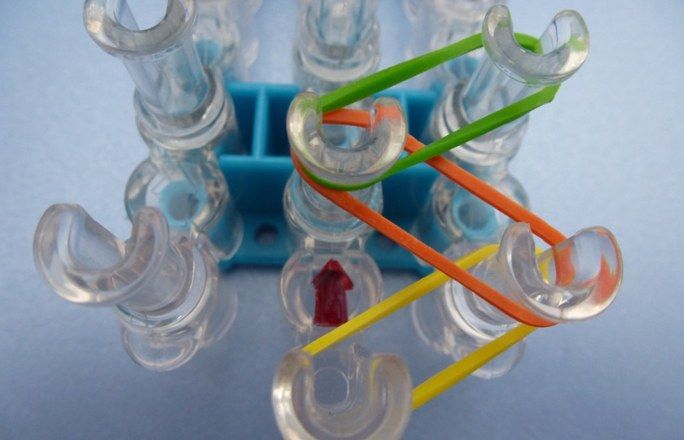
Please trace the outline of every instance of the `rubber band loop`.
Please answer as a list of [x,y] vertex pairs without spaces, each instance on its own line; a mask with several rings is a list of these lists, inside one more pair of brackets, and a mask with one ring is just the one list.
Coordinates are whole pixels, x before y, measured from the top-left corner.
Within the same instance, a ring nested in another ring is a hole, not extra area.
[[508,316],[523,323],[537,327],[547,327],[556,324],[538,316],[523,306],[505,296],[481,280],[455,265],[446,257],[421,241],[379,213],[373,210],[350,194],[346,192],[334,190],[323,186],[312,180],[294,154],[291,155],[294,166],[304,181],[325,197],[347,212],[362,220],[388,238],[450,277],[457,281]]
[[[322,185],[333,189],[349,191],[367,188],[401,171],[431,159],[517,119],[537,108],[552,101],[561,85],[547,86],[524,98],[467,125],[427,145],[418,152],[399,159],[391,168],[378,177],[366,182],[347,184],[332,182],[319,177],[307,170],[312,179]],[[469,52],[482,46],[481,34],[477,34],[456,43],[388,68],[341,87],[320,97],[320,104],[323,112],[339,111],[344,105],[351,104],[437,66],[444,62]],[[523,34],[515,34],[520,44],[528,50],[539,52],[539,41],[533,37]]]
[[[302,351],[314,356],[365,329],[424,296],[449,281],[449,277],[438,271],[436,271],[396,292],[381,302],[365,311],[341,326],[337,327],[303,347]],[[458,361],[432,376],[413,389],[413,406],[414,410],[441,394],[501,353],[517,343],[534,331],[534,327],[521,325],[479,348]],[[454,264],[466,271],[498,251],[499,246],[495,244],[487,245],[456,260]],[[537,248],[537,254],[542,251]]]
[[[463,379],[509,348],[518,343],[535,330],[533,326],[521,325],[510,330],[506,333],[484,345],[441,371],[435,374],[414,388],[412,408],[415,410],[455,385]],[[548,265],[540,268],[545,279],[549,279]],[[542,249],[536,248],[536,255],[542,254]]]
[[[314,355],[366,328],[430,292],[452,278],[510,317],[524,323],[476,350],[415,387],[413,393],[413,409],[417,409],[461,380],[507,349],[519,342],[537,328],[556,324],[540,317],[509,299],[485,283],[465,271],[496,252],[498,245],[489,245],[463,257],[452,264],[442,255],[383,216],[362,203],[350,194],[339,190],[354,190],[368,187],[398,172],[425,161],[442,174],[513,219],[530,224],[532,231],[552,246],[564,240],[565,236],[542,219],[476,177],[439,155],[518,118],[553,99],[560,85],[545,88],[523,99],[472,123],[426,146],[409,135],[404,148],[411,154],[399,160],[387,172],[370,182],[352,185],[339,185],[319,179],[307,171],[292,153],[291,156],[296,170],[308,184],[339,207],[354,215],[415,255],[433,265],[438,270],[401,290],[358,316],[307,345],[302,350]],[[456,43],[384,70],[320,97],[324,123],[368,127],[370,123],[370,113],[341,108],[401,82],[445,62],[482,46],[481,35],[477,34]],[[529,49],[539,52],[539,40],[523,34],[516,34],[519,43]]]
[[[427,71],[455,58],[459,57],[479,48],[483,47],[482,34],[478,33],[457,42],[379,71],[343,86],[320,97],[322,111],[326,112],[339,109],[387,89]],[[536,53],[541,53],[541,48],[538,39],[527,34],[515,33],[516,39],[521,46]]]
[[[566,239],[564,235],[540,217],[525,208],[477,177],[447,159],[438,156],[425,161],[443,175],[459,185],[486,203],[490,204],[503,213],[517,222],[529,223],[533,232],[551,246],[555,245]],[[324,115],[323,122],[327,124],[344,125],[350,125],[363,128],[367,128],[370,124],[370,113],[364,110],[352,109],[339,109]],[[404,149],[413,155],[425,148],[422,143],[408,134]]]
[[[554,323],[538,316],[523,306],[513,301],[474,276],[454,265],[444,256],[380,214],[366,206],[348,193],[327,188],[312,180],[310,175],[306,173],[295,155],[291,154],[295,168],[309,185],[338,206],[375,228],[379,232],[449,276],[510,317],[526,324],[537,327],[544,327],[554,325]],[[551,245],[557,244],[565,239],[564,235],[537,216],[471,174],[443,158],[432,158],[427,164],[434,166],[452,180],[470,190],[481,199],[510,216],[515,220],[529,223],[533,231]],[[359,125],[368,123],[370,115],[360,110],[341,109],[331,113],[329,121],[339,124],[348,123]],[[409,137],[405,147],[408,151],[418,151],[423,145],[413,137]]]

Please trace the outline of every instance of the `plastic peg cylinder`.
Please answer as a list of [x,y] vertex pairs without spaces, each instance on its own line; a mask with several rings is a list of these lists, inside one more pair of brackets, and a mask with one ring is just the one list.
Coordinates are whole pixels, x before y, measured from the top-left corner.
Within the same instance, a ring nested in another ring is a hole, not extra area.
[[162,371],[174,369],[189,361],[198,349],[208,345],[223,335],[229,329],[236,314],[237,298],[234,293],[218,291],[218,273],[216,261],[201,237],[194,239],[170,230],[164,217],[157,209],[146,207],[141,209],[133,220],[131,237],[125,241],[118,238],[90,217],[80,205],[60,204],[49,207],[40,220],[35,233],[33,247],[35,264],[50,286],[60,297],[77,304],[95,306],[113,306],[119,321],[125,349],[136,362],[151,370]]

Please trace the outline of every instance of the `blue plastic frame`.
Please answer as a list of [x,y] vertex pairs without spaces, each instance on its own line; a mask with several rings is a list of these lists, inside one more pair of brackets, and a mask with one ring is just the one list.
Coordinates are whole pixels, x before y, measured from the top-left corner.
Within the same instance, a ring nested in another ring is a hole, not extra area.
[[[240,248],[232,260],[220,262],[222,269],[243,265],[258,266],[283,266],[293,250],[283,215],[282,202],[283,191],[287,180],[293,171],[285,125],[286,116],[290,103],[299,91],[296,86],[290,85],[247,83],[231,83],[226,85],[232,96],[243,141],[248,150],[247,155],[235,155],[217,151],[220,168],[225,175],[232,195],[244,222],[244,237]],[[408,230],[427,200],[430,187],[437,174],[432,168],[422,163],[390,178],[383,182],[384,204],[383,215]],[[407,115],[409,131],[414,135],[419,135],[424,131],[436,98],[436,93],[432,91],[398,89],[385,91],[383,96],[391,96],[399,100]],[[382,269],[407,270],[421,271],[421,267],[413,256],[396,244],[374,232],[365,248]]]

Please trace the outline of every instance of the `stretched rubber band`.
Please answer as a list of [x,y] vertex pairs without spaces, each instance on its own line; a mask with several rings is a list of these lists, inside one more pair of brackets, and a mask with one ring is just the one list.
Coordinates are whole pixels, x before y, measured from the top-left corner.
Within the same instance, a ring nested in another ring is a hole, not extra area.
[[456,384],[467,376],[487,363],[493,358],[522,340],[536,329],[525,325],[520,325],[469,354],[433,376],[414,388],[412,408],[415,410]]
[[[292,154],[294,166],[305,181],[320,193],[341,208],[354,215],[420,258],[430,263],[439,270],[400,291],[343,325],[305,346],[303,350],[314,355],[367,327],[423,296],[448,280],[447,275],[457,281],[507,315],[529,325],[521,325],[471,353],[417,386],[413,392],[413,410],[437,396],[534,331],[536,327],[543,327],[556,324],[537,316],[471,275],[465,270],[496,252],[497,245],[486,246],[458,260],[452,265],[444,256],[359,201],[350,194],[338,190],[354,190],[368,187],[394,174],[418,163],[427,162],[445,176],[515,220],[529,223],[533,232],[552,246],[565,239],[564,235],[540,218],[482,181],[439,155],[511,121],[552,100],[560,85],[545,88],[517,102],[472,123],[426,146],[409,135],[404,148],[411,154],[401,159],[383,175],[370,182],[354,185],[337,185],[310,174]],[[370,126],[370,115],[366,112],[353,111],[341,108],[401,82],[456,57],[482,46],[481,35],[477,34],[439,50],[386,69],[321,97],[321,106],[324,114],[324,123],[353,125],[364,127]],[[516,34],[519,43],[529,49],[539,52],[539,40],[522,34]]]
[[[356,102],[403,82],[453,59],[466,54],[483,46],[482,34],[478,33],[464,39],[441,48],[387,68],[345,85],[320,97],[320,102],[323,112],[335,110]],[[536,53],[541,53],[541,48],[537,38],[521,33],[515,33],[516,39],[521,46]]]
[[[426,161],[506,124],[553,100],[561,84],[546,87],[524,98],[467,125],[429,144],[414,154],[401,158],[386,172],[370,181],[352,184],[343,184],[329,181],[310,173],[311,178],[322,185],[333,189],[350,191],[366,188],[410,167]],[[481,34],[476,34],[461,41],[383,70],[351,83],[320,97],[320,104],[323,112],[334,111],[376,93],[435,67],[444,62],[469,52],[482,46]],[[539,53],[538,39],[522,34],[515,34],[518,41],[523,47]]]
[[[554,323],[538,316],[526,308],[503,295],[482,281],[451,263],[447,258],[380,214],[372,210],[348,193],[324,187],[311,179],[295,156],[291,155],[295,167],[305,181],[317,191],[340,207],[368,224],[390,239],[449,276],[510,317],[524,323],[537,327],[544,327],[554,325]],[[557,244],[566,238],[542,219],[469,173],[445,159],[437,157],[427,162],[455,182],[469,190],[486,202],[510,216],[515,220],[529,223],[533,231],[551,245]],[[370,123],[370,115],[366,112],[358,110],[341,109],[324,116],[324,122],[330,123],[366,126]],[[423,144],[409,136],[405,149],[417,152]]]
[[[302,348],[302,350],[314,356],[358,332],[363,330],[430,292],[451,279],[442,272],[436,271],[398,291],[379,303],[363,312],[350,320],[318,338]],[[499,245],[493,244],[484,246],[477,250],[457,260],[453,263],[462,269],[467,270],[498,251]]]
[[[540,217],[525,208],[477,177],[447,159],[437,156],[425,162],[445,176],[485,202],[491,205],[515,221],[529,223],[533,232],[551,246],[558,244],[566,238],[562,233],[553,227]],[[370,113],[364,110],[352,109],[339,109],[324,115],[323,122],[327,124],[344,125],[351,125],[364,128],[370,127]],[[409,134],[404,147],[412,156],[426,148],[422,143]]]
[[[374,324],[438,288],[451,279],[443,273],[436,271],[404,288],[340,326],[323,335],[302,348],[302,351],[314,356]],[[413,389],[413,406],[414,410],[447,390],[498,355],[523,339],[536,329],[533,327],[521,325],[474,351],[428,379]],[[466,271],[498,251],[499,246],[495,244],[487,245],[457,260],[453,263]],[[537,253],[542,252],[538,248]]]
[[305,182],[311,186],[318,192],[344,210],[362,220],[388,238],[463,285],[484,300],[510,317],[523,323],[537,327],[545,327],[554,325],[554,322],[541,318],[526,308],[507,297],[476,277],[452,263],[449,259],[366,205],[347,192],[339,191],[324,187],[311,179],[295,155],[291,154],[294,166]]
[[[566,240],[566,236],[556,229],[540,217],[525,208],[477,177],[445,158],[438,156],[427,161],[428,164],[445,176],[485,202],[493,206],[498,210],[517,222],[528,223],[533,233],[552,246]],[[422,143],[409,135],[404,148],[410,152],[421,151]]]

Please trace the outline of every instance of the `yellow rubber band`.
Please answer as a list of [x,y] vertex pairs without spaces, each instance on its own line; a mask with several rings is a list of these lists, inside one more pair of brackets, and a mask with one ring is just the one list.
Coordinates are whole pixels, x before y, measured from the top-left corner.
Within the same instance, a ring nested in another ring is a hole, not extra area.
[[[303,347],[302,351],[314,356],[360,331],[365,329],[437,288],[450,280],[448,276],[441,272],[435,271],[392,295],[344,324],[334,329]],[[504,351],[519,342],[537,328],[523,324],[518,326],[478,349],[429,378],[413,389],[413,409],[415,410],[451,387]],[[484,246],[473,252],[457,260],[453,263],[465,270],[469,269],[497,252],[499,245],[493,244]],[[539,254],[541,250],[537,249],[535,253]],[[543,273],[546,278],[548,273]],[[546,272],[547,268],[542,269]]]
[[488,362],[492,359],[520,341],[535,330],[535,327],[524,325],[520,325],[478,349],[434,375],[413,389],[413,402],[412,406],[414,410],[420,407],[448,389]]
[[[301,349],[313,356],[319,353],[377,322],[442,285],[451,279],[441,272],[436,271],[399,291],[340,326],[334,329],[305,346]],[[498,250],[499,245],[492,244],[484,246],[473,252],[455,261],[456,265],[465,270],[470,268],[492,255]]]
[[[512,346],[519,342],[537,328],[522,324],[483,346],[441,371],[437,373],[413,389],[413,403],[412,408],[415,410],[456,384],[463,379]],[[549,279],[548,264],[539,267],[545,280]],[[536,255],[540,254],[543,250],[536,248]]]

